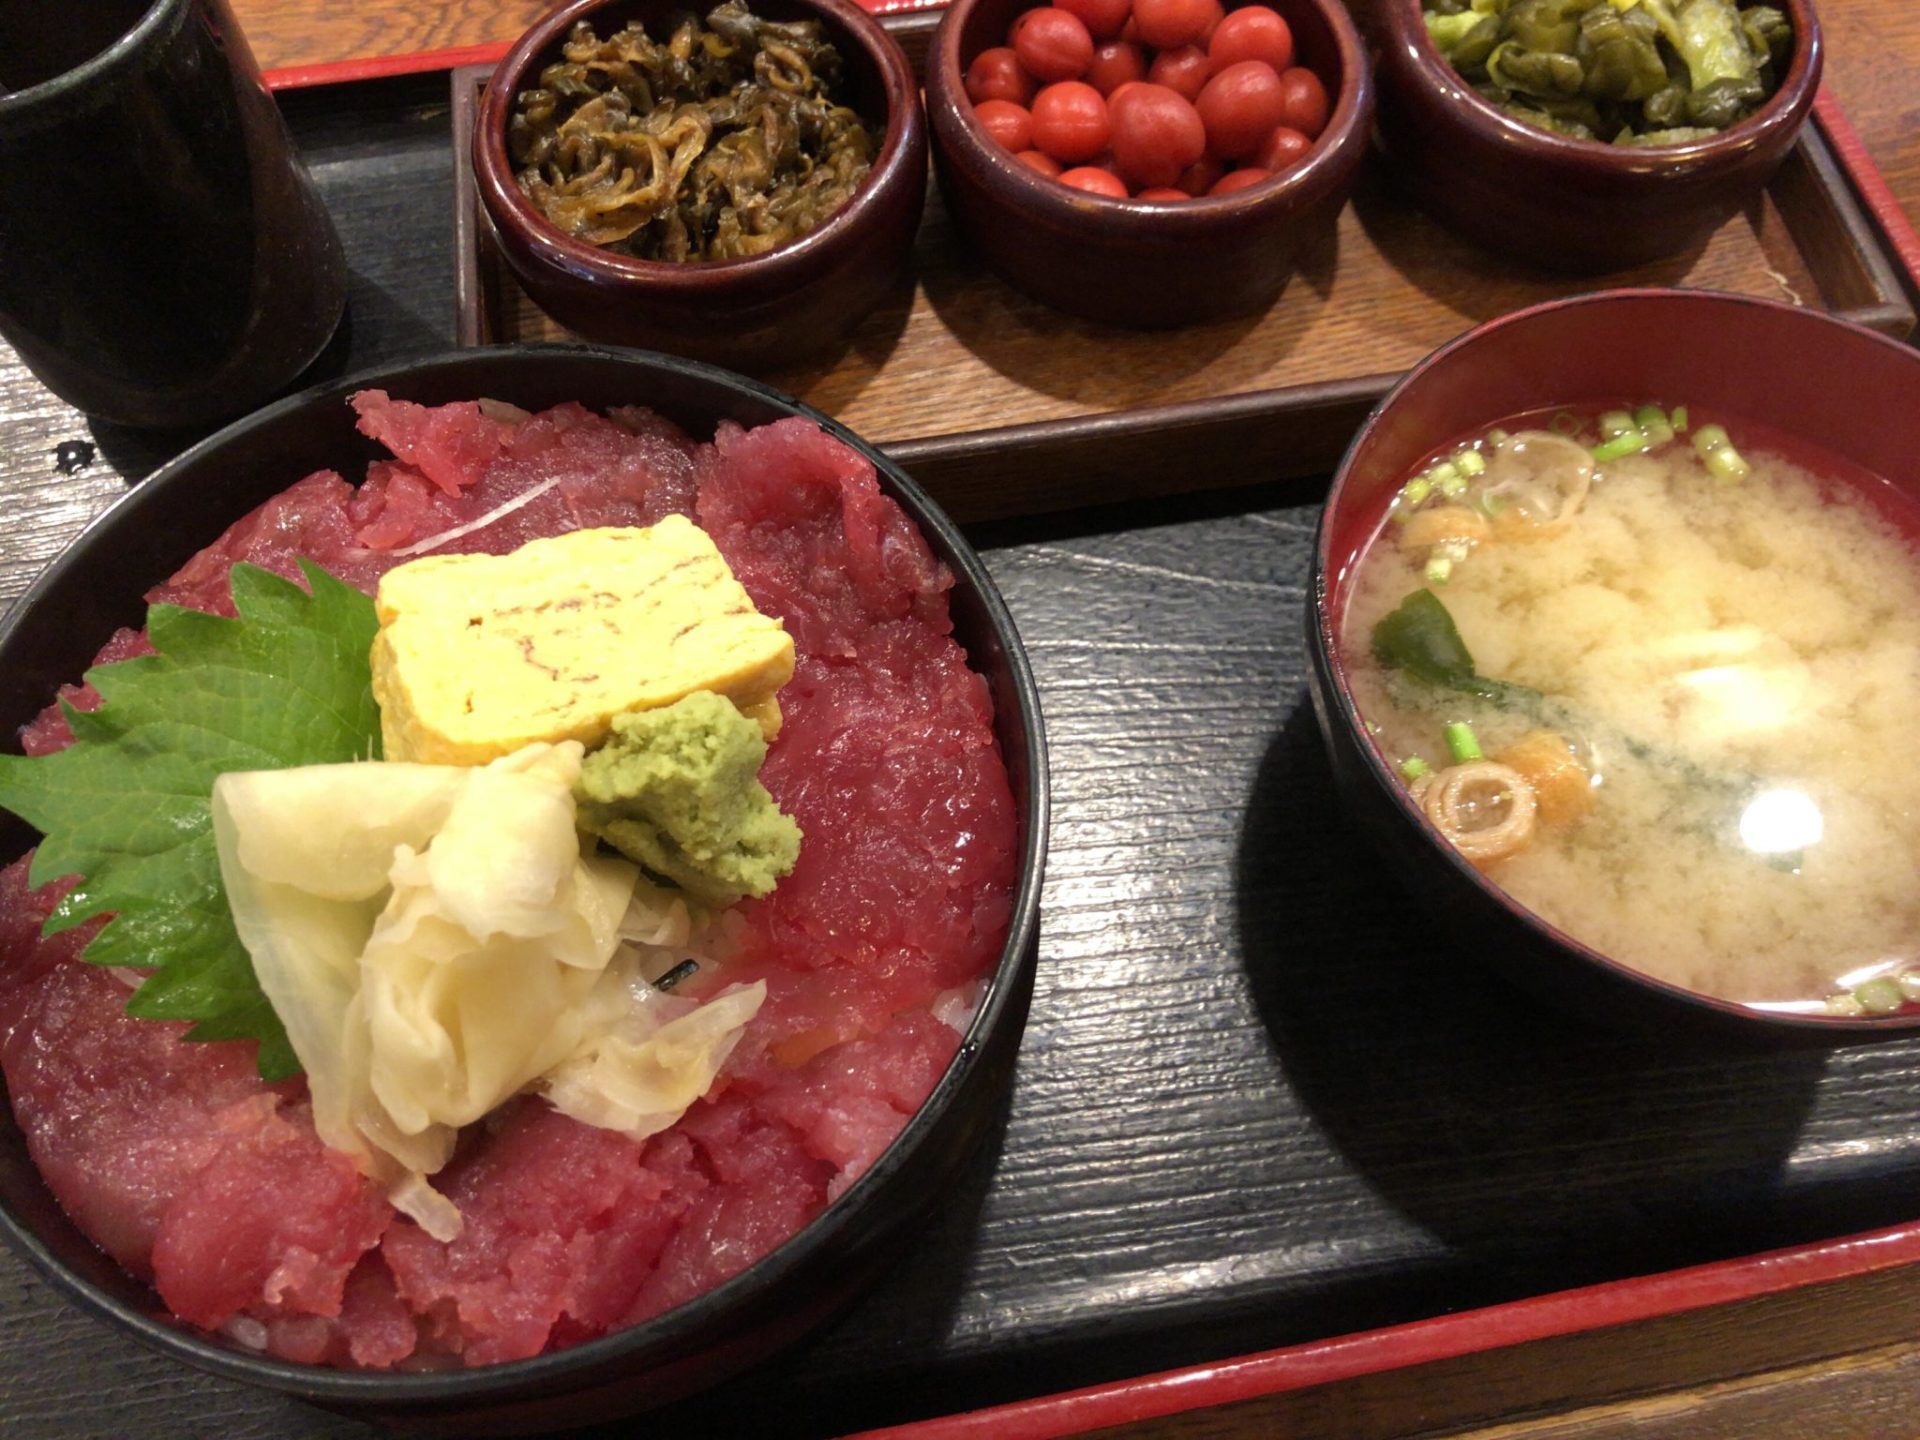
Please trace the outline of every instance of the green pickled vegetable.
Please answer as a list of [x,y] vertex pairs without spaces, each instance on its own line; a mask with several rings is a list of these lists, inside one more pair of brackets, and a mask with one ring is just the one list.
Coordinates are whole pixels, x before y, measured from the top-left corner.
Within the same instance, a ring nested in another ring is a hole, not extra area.
[[1773,91],[1794,47],[1791,23],[1782,7],[1766,4],[1739,5],[1736,0],[1458,0],[1422,0],[1427,30],[1437,48],[1490,102],[1527,123],[1570,136],[1636,145],[1682,144],[1714,134],[1751,114]]
[[1639,8],[1623,12],[1606,3],[1589,8],[1580,20],[1579,51],[1587,56],[1585,89],[1596,98],[1642,101],[1669,86],[1667,67],[1659,52],[1660,29],[1648,14]]

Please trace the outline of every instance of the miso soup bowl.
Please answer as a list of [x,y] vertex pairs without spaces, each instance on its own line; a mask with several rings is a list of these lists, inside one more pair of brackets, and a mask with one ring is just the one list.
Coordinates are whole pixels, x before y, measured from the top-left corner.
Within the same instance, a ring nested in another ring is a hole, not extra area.
[[924,204],[928,166],[926,130],[917,79],[903,50],[855,0],[754,0],[754,14],[780,21],[813,20],[842,57],[844,101],[881,132],[871,171],[850,199],[811,230],[753,257],[676,263],[635,258],[576,239],[549,221],[519,188],[506,140],[517,94],[536,85],[576,23],[587,21],[603,37],[639,19],[657,40],[683,15],[710,10],[669,0],[574,0],[546,16],[518,40],[492,76],[478,104],[471,154],[478,194],[506,262],[528,295],[553,318],[584,339],[645,347],[758,372],[832,349],[887,293],[906,270]]
[[[795,415],[811,420],[871,460],[881,489],[900,504],[956,579],[951,595],[954,632],[989,687],[1018,815],[1016,884],[1007,939],[959,1051],[927,1100],[871,1168],[791,1238],[717,1288],[640,1325],[536,1358],[461,1370],[401,1374],[331,1369],[271,1359],[173,1321],[150,1288],[93,1245],[68,1219],[35,1169],[9,1105],[0,1096],[0,1234],[74,1304],[167,1356],[213,1374],[406,1430],[456,1434],[516,1434],[576,1426],[648,1409],[712,1386],[790,1343],[849,1305],[915,1236],[1000,1114],[1031,995],[1048,796],[1046,759],[1037,696],[1024,651],[1006,607],[974,551],[915,482],[845,428],[769,388],[724,371],[666,356],[564,345],[472,349],[366,372],[286,399],[212,436],[130,491],[58,558],[0,624],[0,722],[10,743],[59,685],[77,677],[115,627],[143,623],[143,592],[267,497],[321,467],[357,476],[380,451],[358,434],[345,397],[369,386],[425,405],[487,396],[534,410],[572,400],[596,409],[643,403],[704,439],[723,418],[749,426]],[[0,816],[0,862],[15,859],[36,837],[12,816]]]
[[1820,29],[1810,0],[1780,0],[1794,26],[1794,50],[1776,91],[1755,113],[1711,138],[1673,146],[1633,147],[1561,136],[1513,118],[1477,93],[1430,40],[1423,20],[1421,0],[1369,0],[1370,27],[1378,53],[1379,105],[1378,142],[1392,177],[1421,207],[1450,227],[1500,255],[1555,271],[1592,274],[1675,256],[1697,245],[1758,194],[1798,138],[1818,90],[1823,61]]
[[1364,45],[1341,0],[1267,0],[1292,27],[1297,63],[1313,69],[1325,84],[1331,105],[1328,121],[1312,150],[1297,164],[1266,181],[1229,194],[1166,204],[1088,194],[1037,174],[991,137],[976,116],[963,84],[966,68],[982,50],[1004,44],[1009,24],[1035,0],[952,0],[935,35],[927,63],[926,96],[938,179],[946,208],[975,252],[1014,286],[1052,307],[1095,320],[1143,328],[1172,327],[1260,310],[1276,298],[1306,247],[1325,234],[1342,208],[1367,148],[1373,116],[1373,80]]
[[1410,473],[1434,451],[1526,411],[1641,396],[1753,419],[1880,477],[1920,502],[1920,353],[1872,331],[1784,304],[1710,292],[1639,289],[1595,293],[1525,309],[1475,328],[1419,364],[1376,406],[1337,470],[1319,529],[1312,565],[1308,642],[1312,699],[1342,797],[1354,822],[1375,843],[1400,881],[1437,916],[1460,950],[1573,1013],[1666,1032],[1681,1027],[1776,1042],[1830,1043],[1903,1034],[1920,1027],[1920,1007],[1861,1017],[1767,1010],[1694,992],[1645,975],[1576,940],[1535,915],[1459,854],[1425,816],[1371,737],[1356,704],[1341,627],[1360,554],[1383,522],[1388,504]]

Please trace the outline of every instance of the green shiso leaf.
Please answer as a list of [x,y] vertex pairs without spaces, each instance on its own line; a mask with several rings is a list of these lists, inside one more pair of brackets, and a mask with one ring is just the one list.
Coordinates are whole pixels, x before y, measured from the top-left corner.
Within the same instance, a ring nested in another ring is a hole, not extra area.
[[237,937],[221,880],[211,821],[211,789],[219,773],[380,758],[379,717],[371,692],[369,652],[378,627],[373,600],[302,560],[307,589],[249,564],[236,565],[230,574],[237,619],[160,604],[149,608],[148,632],[157,654],[93,668],[85,676],[104,699],[95,712],[66,711],[77,743],[37,759],[0,755],[0,804],[44,833],[28,875],[36,886],[68,876],[83,877],[53,910],[44,931],[55,934],[107,914],[112,917],[83,953],[89,963],[152,969],[126,1008],[138,1018],[196,1022],[188,1040],[257,1039],[259,1072],[268,1080],[285,1079],[301,1068]]

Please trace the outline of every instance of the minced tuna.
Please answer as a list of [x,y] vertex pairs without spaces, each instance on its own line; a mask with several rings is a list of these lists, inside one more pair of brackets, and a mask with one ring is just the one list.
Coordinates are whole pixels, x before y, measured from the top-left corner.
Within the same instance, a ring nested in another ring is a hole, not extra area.
[[[767,981],[769,997],[710,1093],[670,1130],[643,1142],[582,1125],[525,1096],[471,1127],[437,1184],[462,1210],[465,1230],[452,1244],[431,1239],[313,1134],[303,1081],[269,1085],[256,1076],[252,1043],[184,1043],[184,1026],[128,1019],[121,979],[76,958],[88,931],[40,937],[59,886],[28,890],[25,858],[0,873],[0,1056],[17,1119],[47,1183],[83,1229],[189,1322],[291,1360],[363,1367],[511,1361],[662,1314],[735,1274],[795,1233],[870,1165],[928,1095],[959,1044],[947,1015],[989,971],[1005,939],[1015,867],[1015,815],[984,684],[949,633],[948,574],[860,456],[800,419],[744,430],[728,423],[705,445],[642,409],[606,418],[569,404],[533,416],[485,402],[425,408],[368,391],[353,398],[362,429],[392,452],[357,489],[331,471],[311,475],[238,522],[148,598],[230,613],[228,571],[242,559],[291,576],[303,556],[369,592],[386,569],[422,550],[495,552],[580,527],[642,525],[685,512],[708,530],[761,611],[781,616],[796,640],[797,666],[762,779],[806,835],[798,866],[770,896],[743,906],[745,943],[727,979]],[[28,754],[72,741],[56,706],[23,733]],[[100,651],[99,664],[147,652],[143,634],[122,630]],[[61,693],[84,709],[98,697],[76,685]]]

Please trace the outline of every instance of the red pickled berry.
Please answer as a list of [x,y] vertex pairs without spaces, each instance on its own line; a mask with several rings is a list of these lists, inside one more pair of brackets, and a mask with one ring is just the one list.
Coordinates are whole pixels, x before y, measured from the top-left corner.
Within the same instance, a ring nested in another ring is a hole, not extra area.
[[977,105],[988,100],[1002,100],[1024,106],[1030,103],[1036,87],[1032,77],[1022,68],[1014,51],[1010,48],[1002,46],[983,50],[968,67],[965,78],[965,89],[970,100]]
[[988,100],[975,106],[975,115],[993,138],[1008,151],[1018,152],[1031,148],[1033,141],[1033,122],[1030,112],[1018,105],[1003,100]]
[[1217,72],[1243,60],[1259,60],[1269,65],[1278,73],[1283,73],[1292,63],[1294,47],[1290,28],[1286,20],[1273,10],[1263,5],[1249,5],[1232,11],[1221,20],[1208,43],[1208,52],[1213,71]]
[[1195,103],[1206,130],[1209,151],[1221,158],[1231,160],[1251,156],[1274,127],[1285,121],[1280,78],[1269,65],[1256,61],[1242,61],[1225,68],[1209,80]]
[[1091,159],[1105,149],[1111,130],[1106,102],[1092,86],[1079,81],[1064,81],[1044,87],[1035,97],[1032,109],[1034,146],[1066,165],[1076,165]]
[[1170,187],[1148,187],[1137,192],[1132,198],[1142,201],[1155,202],[1184,202],[1193,198],[1182,190]]
[[1075,15],[1054,7],[1045,7],[1027,12],[1018,19],[1010,33],[1013,48],[1022,67],[1040,82],[1055,82],[1077,78],[1084,73],[1093,58],[1093,40],[1084,23]]
[[1135,0],[1134,15],[1142,41],[1160,51],[1202,42],[1209,28],[1220,16],[1219,0]]
[[1285,70],[1279,77],[1282,99],[1282,114],[1280,122],[1312,138],[1317,138],[1325,127],[1329,114],[1329,99],[1324,85],[1314,71],[1298,66]]
[[1301,132],[1282,125],[1276,127],[1262,143],[1254,156],[1254,166],[1278,173],[1295,164],[1311,151],[1313,142]]
[[1131,14],[1132,0],[1058,0],[1058,8],[1073,14],[1081,20],[1095,40],[1113,39],[1118,36]]
[[1245,167],[1228,172],[1208,192],[1212,195],[1227,195],[1260,183],[1272,177],[1272,172],[1258,167]]
[[1152,82],[1175,91],[1189,101],[1196,99],[1210,77],[1211,70],[1208,52],[1196,45],[1187,45],[1161,52],[1154,60],[1148,74]]
[[1175,186],[1194,198],[1208,194],[1225,173],[1225,165],[1212,155],[1204,155],[1184,171],[1175,182]]
[[1149,83],[1132,87],[1110,107],[1111,141],[1117,170],[1131,185],[1147,187],[1169,187],[1206,152],[1207,135],[1197,110],[1186,98],[1167,86]]
[[1110,98],[1117,88],[1131,81],[1136,82],[1146,79],[1147,67],[1142,47],[1124,41],[1110,40],[1096,46],[1093,57],[1084,78],[1104,95]]
[[1062,166],[1051,157],[1036,149],[1028,149],[1017,153],[1015,158],[1027,167],[1048,178],[1057,178],[1062,172]]
[[1061,183],[1084,191],[1120,199],[1128,198],[1128,189],[1118,176],[1107,170],[1092,166],[1084,166],[1064,171],[1058,178]]

